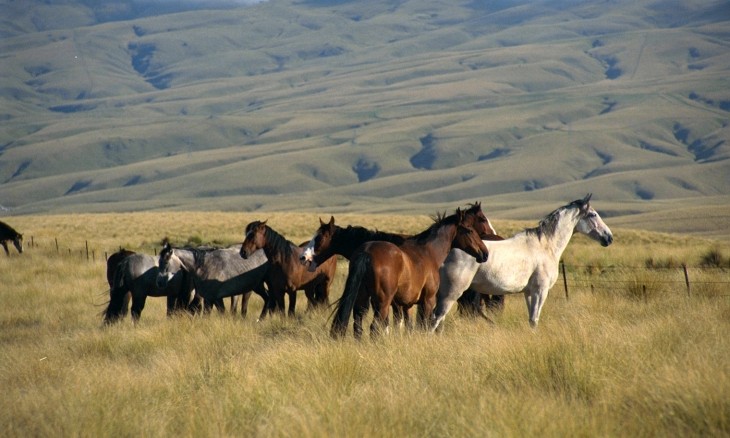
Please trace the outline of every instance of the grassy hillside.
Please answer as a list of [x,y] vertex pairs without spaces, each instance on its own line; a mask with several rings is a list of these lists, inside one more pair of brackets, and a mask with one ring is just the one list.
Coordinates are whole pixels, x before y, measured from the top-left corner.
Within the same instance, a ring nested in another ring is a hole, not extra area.
[[[360,1],[304,1],[272,0],[245,7],[233,2],[67,2],[57,6],[38,1],[5,3],[9,13],[0,23],[1,87],[0,92],[0,204],[12,214],[167,209],[423,213],[478,199],[493,207],[496,217],[532,220],[554,205],[592,193],[609,207],[604,213],[633,226],[661,230],[726,235],[722,227],[694,220],[694,211],[727,222],[730,199],[730,82],[730,13],[723,2],[660,1],[618,2],[534,2]],[[662,218],[683,212],[670,226]]]

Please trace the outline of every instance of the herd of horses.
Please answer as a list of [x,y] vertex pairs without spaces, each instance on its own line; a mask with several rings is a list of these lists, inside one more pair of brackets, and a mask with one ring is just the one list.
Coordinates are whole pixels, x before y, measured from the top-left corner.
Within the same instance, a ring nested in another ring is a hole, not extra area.
[[[347,277],[341,298],[335,302],[330,333],[335,338],[345,335],[352,315],[354,336],[359,339],[363,333],[363,319],[371,307],[374,315],[369,334],[374,338],[388,331],[391,311],[394,323],[413,328],[410,311],[417,307],[416,325],[425,330],[440,330],[445,317],[457,301],[462,312],[484,316],[483,306],[501,308],[505,294],[524,293],[530,325],[536,327],[549,290],[557,280],[560,257],[576,231],[606,246],[613,242],[612,233],[591,205],[589,195],[552,211],[534,228],[528,228],[508,238],[499,237],[477,202],[465,209],[457,208],[453,214],[436,216],[432,225],[416,235],[389,233],[357,226],[339,227],[332,216],[328,222],[321,221],[311,240],[298,245],[288,240],[263,221],[253,221],[246,226],[243,243],[225,248],[197,247],[176,248],[166,241],[158,257],[121,250],[109,257],[106,268],[111,298],[102,318],[107,325],[118,321],[126,315],[131,300],[131,319],[138,321],[148,296],[167,296],[167,312],[206,312],[214,308],[224,312],[223,299],[231,297],[231,311],[235,312],[239,303],[244,317],[252,293],[259,295],[264,302],[259,321],[274,313],[294,315],[298,290],[304,290],[310,309],[330,307],[329,295],[337,267],[336,254],[349,260]],[[285,297],[290,305],[285,310]]]

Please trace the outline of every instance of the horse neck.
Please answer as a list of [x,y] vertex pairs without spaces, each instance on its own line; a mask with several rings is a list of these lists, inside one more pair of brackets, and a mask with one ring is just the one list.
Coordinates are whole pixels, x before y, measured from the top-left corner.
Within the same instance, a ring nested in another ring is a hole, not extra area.
[[350,227],[346,229],[338,228],[333,236],[331,247],[333,253],[341,255],[349,259],[355,251],[363,244],[370,241],[386,241],[400,245],[405,239],[402,235],[378,231],[374,231],[363,228],[361,229]]
[[452,248],[452,244],[457,232],[458,226],[455,224],[448,224],[439,227],[428,236],[418,240],[420,241],[418,245],[426,248],[432,255],[436,263],[440,266],[445,260]]
[[330,246],[330,250],[332,254],[337,254],[349,259],[358,247],[359,248],[362,244],[372,240],[375,233],[365,229],[360,229],[352,227],[345,228],[347,229],[339,228],[335,230]]
[[174,255],[180,260],[182,268],[189,272],[196,272],[198,265],[197,258],[194,250],[182,249],[174,249]]
[[265,233],[265,243],[263,247],[264,252],[269,260],[277,260],[281,262],[288,261],[294,254],[294,248],[296,245],[289,241],[270,227],[266,226]]
[[547,249],[555,256],[556,260],[559,260],[562,254],[567,247],[571,239],[579,219],[578,213],[565,208],[560,214],[560,216],[554,231],[546,240],[548,244]]

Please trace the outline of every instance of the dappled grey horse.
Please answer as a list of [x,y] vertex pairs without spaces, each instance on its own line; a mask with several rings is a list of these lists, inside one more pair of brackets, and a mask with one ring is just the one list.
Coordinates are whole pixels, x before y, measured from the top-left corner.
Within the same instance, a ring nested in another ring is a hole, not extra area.
[[126,315],[130,296],[132,301],[131,314],[134,323],[138,322],[148,296],[158,297],[167,296],[167,311],[168,315],[172,314],[175,310],[187,308],[192,296],[191,285],[185,272],[181,272],[174,276],[162,287],[158,287],[157,280],[158,272],[157,259],[145,254],[133,253],[120,260],[113,271],[110,293],[110,300],[104,313],[104,323],[108,324],[118,321]]
[[248,259],[241,259],[238,247],[218,249],[174,248],[167,242],[159,254],[159,273],[156,280],[159,287],[165,287],[178,272],[185,271],[189,273],[196,293],[205,300],[206,309],[209,310],[213,302],[218,302],[225,297],[242,296],[241,312],[244,317],[247,311],[248,301],[252,291],[261,296],[264,301],[264,305],[259,319],[263,318],[266,314],[269,297],[264,284],[264,280],[270,265],[263,251],[258,251]]
[[591,197],[589,193],[584,199],[574,201],[553,211],[543,219],[536,228],[527,229],[507,239],[500,241],[483,241],[489,250],[489,258],[485,263],[479,263],[462,251],[452,250],[441,267],[440,272],[441,281],[438,294],[437,305],[433,315],[432,326],[433,331],[441,324],[449,310],[466,289],[472,289],[482,294],[500,295],[523,292],[526,300],[530,325],[537,327],[541,310],[550,289],[557,280],[560,258],[575,231],[579,232],[598,242],[605,247],[610,245],[613,241],[612,233],[589,203]]

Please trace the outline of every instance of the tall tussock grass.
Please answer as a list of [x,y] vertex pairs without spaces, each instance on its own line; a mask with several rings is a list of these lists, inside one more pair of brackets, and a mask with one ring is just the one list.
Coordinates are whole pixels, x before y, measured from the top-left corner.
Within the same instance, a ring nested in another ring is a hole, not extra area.
[[[647,257],[671,251],[660,242],[648,249],[642,241],[618,240],[608,250],[576,237],[565,254],[571,292],[566,299],[560,280],[550,293],[537,330],[529,328],[524,300],[520,295],[508,296],[504,311],[490,315],[495,323],[449,314],[439,334],[393,328],[379,340],[354,341],[351,328],[344,339],[332,340],[329,335],[331,309],[307,313],[305,296],[301,293],[295,318],[276,316],[256,323],[262,301],[253,295],[247,318],[229,314],[165,317],[165,299],[151,297],[136,327],[128,317],[117,324],[103,327],[99,313],[108,299],[103,260],[65,254],[46,244],[0,260],[3,287],[0,297],[0,435],[5,436],[295,436],[299,437],[344,436],[729,436],[730,430],[730,300],[726,270],[690,268],[692,291],[687,295],[682,271],[636,269]],[[137,220],[151,220],[147,214],[125,216],[131,232],[110,239],[113,221],[90,215],[80,229],[65,228],[64,240],[83,245],[84,241],[103,242],[110,249],[121,244],[151,252],[161,236],[200,236],[202,241],[232,243],[250,217],[242,215],[212,216],[206,228],[201,216],[191,215],[182,224],[175,214],[154,224],[158,229],[139,226]],[[350,223],[367,225],[370,219],[389,231],[389,220],[413,232],[428,225],[428,217],[404,220],[353,216]],[[31,217],[41,241],[53,241],[48,217]],[[302,239],[316,228],[317,216],[309,215],[294,234]],[[693,260],[716,243],[701,242],[682,251]],[[338,298],[344,283],[346,261],[341,263],[330,301]],[[290,221],[274,215],[269,224],[278,225]]]

